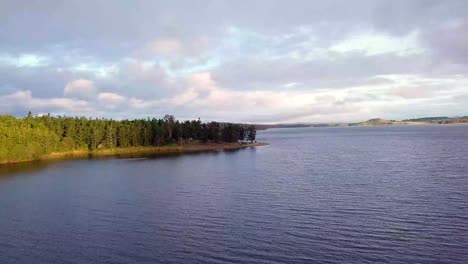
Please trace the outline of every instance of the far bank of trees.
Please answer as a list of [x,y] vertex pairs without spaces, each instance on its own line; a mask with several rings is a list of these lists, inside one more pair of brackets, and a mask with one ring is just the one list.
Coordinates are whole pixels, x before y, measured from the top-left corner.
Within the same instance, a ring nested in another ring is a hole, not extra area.
[[35,117],[29,114],[24,119],[6,115],[0,116],[0,161],[9,160],[25,160],[36,159],[53,152],[62,152],[78,150],[90,150],[136,147],[160,146],[172,144],[185,144],[193,142],[212,142],[219,143],[224,142],[255,141],[256,135],[255,126],[242,124],[213,122],[203,123],[199,120],[181,121],[176,120],[174,116],[168,115],[160,119],[153,118],[128,120],[97,119],[81,117],[56,117],[48,115]]
[[461,124],[468,123],[468,117],[463,117],[465,118],[455,118],[443,120],[437,120],[431,121],[431,123],[442,124]]

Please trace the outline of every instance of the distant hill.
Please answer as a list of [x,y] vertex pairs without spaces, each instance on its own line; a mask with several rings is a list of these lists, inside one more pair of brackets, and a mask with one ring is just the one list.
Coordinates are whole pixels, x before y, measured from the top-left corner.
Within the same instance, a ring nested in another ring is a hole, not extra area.
[[386,125],[390,125],[394,124],[395,121],[386,120],[381,118],[374,118],[376,119],[371,119],[367,121],[358,123],[350,123],[349,126],[373,126]]
[[391,120],[387,120],[379,118],[371,119],[365,122],[353,123],[347,124],[350,126],[370,126],[393,125],[412,125],[435,124],[457,124],[468,123],[468,116],[461,117],[425,117],[421,118],[407,119],[400,121]]

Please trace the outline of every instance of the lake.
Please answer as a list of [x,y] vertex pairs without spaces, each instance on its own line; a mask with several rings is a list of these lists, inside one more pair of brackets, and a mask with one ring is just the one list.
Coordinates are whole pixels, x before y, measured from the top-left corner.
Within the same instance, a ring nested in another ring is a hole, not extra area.
[[269,142],[270,146],[226,152],[213,152],[155,158],[125,159],[102,159],[31,163],[0,167],[0,263],[468,263],[468,126],[414,126],[274,129],[258,132],[258,140]]

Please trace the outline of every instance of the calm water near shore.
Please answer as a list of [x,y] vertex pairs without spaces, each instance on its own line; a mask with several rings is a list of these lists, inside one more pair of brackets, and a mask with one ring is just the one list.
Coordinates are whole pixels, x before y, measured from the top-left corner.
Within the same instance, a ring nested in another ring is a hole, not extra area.
[[275,129],[258,132],[258,140],[269,142],[270,146],[223,152],[214,152],[151,158],[125,159],[98,159],[17,164],[0,167],[0,263],[468,263],[468,126],[414,126]]

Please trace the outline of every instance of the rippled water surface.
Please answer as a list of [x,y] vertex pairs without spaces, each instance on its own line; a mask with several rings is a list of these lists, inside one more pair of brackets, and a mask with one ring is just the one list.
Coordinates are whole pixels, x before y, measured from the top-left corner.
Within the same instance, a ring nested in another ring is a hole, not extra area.
[[69,161],[0,167],[0,263],[468,263],[468,126],[416,126],[412,127],[328,128],[277,129],[259,132],[259,140],[271,142],[271,146],[230,152],[196,154],[150,159],[113,159]]

